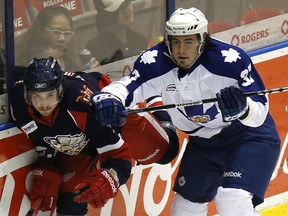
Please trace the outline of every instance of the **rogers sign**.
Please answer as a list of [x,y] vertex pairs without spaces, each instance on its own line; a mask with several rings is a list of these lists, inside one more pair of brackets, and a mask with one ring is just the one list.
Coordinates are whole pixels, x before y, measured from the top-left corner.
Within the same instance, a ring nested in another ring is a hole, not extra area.
[[266,30],[262,30],[254,32],[250,34],[241,35],[235,34],[233,35],[230,43],[233,45],[238,46],[244,44],[250,43],[250,42],[259,40],[260,39],[267,38],[269,35],[269,29],[264,29]]
[[262,20],[245,25],[236,27],[222,32],[218,32],[211,35],[218,39],[239,47],[246,51],[251,51],[263,48],[272,45],[287,41],[288,30],[288,26],[287,13],[281,15]]

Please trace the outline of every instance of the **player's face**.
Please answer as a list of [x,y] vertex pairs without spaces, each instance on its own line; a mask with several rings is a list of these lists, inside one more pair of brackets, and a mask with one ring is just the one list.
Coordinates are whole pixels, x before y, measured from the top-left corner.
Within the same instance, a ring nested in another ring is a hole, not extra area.
[[49,116],[53,111],[56,107],[59,101],[58,96],[57,90],[55,88],[54,90],[42,92],[34,92],[36,91],[31,92],[31,101],[34,108],[43,116]]
[[200,44],[200,42],[197,36],[198,35],[188,35],[186,36],[172,36],[171,43],[171,51],[174,59],[180,67],[185,68],[186,68],[190,67],[193,62],[194,62],[198,55],[198,51]]

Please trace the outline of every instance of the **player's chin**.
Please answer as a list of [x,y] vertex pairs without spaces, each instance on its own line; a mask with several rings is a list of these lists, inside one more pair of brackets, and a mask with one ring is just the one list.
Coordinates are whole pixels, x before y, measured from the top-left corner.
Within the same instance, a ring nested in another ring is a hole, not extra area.
[[47,116],[51,115],[51,114],[53,110],[50,109],[48,110],[43,111],[45,110],[38,110],[38,111],[41,115],[42,116]]
[[187,59],[180,59],[178,58],[176,62],[177,62],[178,65],[182,68],[188,68],[191,64],[189,60]]

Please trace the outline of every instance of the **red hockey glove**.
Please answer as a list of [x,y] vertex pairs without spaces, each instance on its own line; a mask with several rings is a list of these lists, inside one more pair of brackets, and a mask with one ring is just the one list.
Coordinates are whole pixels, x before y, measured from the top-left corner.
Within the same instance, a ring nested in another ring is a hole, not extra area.
[[31,191],[29,197],[29,198],[31,202],[31,209],[34,209],[34,214],[38,215],[37,214],[39,210],[44,211],[51,211],[51,215],[52,215],[56,207],[56,203],[58,196],[59,189],[62,181],[62,177],[59,171],[55,169],[54,170],[44,167],[35,167],[33,173],[33,179]]
[[74,202],[83,203],[81,202],[86,202],[93,206],[95,208],[99,208],[104,206],[110,198],[114,198],[117,194],[118,190],[118,184],[110,172],[104,169],[99,169],[96,171],[91,175],[75,187],[74,192],[76,195],[74,198]]

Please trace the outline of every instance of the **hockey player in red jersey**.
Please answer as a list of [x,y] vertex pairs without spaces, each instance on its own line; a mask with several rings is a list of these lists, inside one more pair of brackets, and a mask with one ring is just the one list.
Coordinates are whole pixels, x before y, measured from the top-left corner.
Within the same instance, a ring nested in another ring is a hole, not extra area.
[[[176,132],[172,125],[165,118],[165,112],[159,112],[158,117],[166,120],[161,123],[153,116],[149,114],[142,116],[132,114],[123,128],[113,128],[100,125],[94,118],[94,112],[91,106],[90,97],[94,92],[100,91],[103,86],[111,82],[107,77],[97,72],[87,73],[80,72],[76,73],[63,72],[54,58],[50,57],[41,59],[34,59],[28,67],[22,81],[18,81],[13,88],[11,94],[11,114],[16,124],[32,141],[35,147],[38,157],[34,167],[32,187],[29,197],[35,215],[40,211],[51,211],[51,216],[57,208],[57,215],[87,215],[87,203],[96,208],[103,207],[107,201],[117,195],[119,187],[127,181],[131,172],[131,149],[135,160],[143,164],[147,164],[155,162],[162,163],[168,163],[175,157],[178,151],[178,140]],[[136,127],[144,128],[146,134],[139,142],[139,133],[144,132]],[[139,145],[145,145],[140,152]],[[130,149],[129,145],[134,146]],[[122,137],[120,133],[122,129]]]

